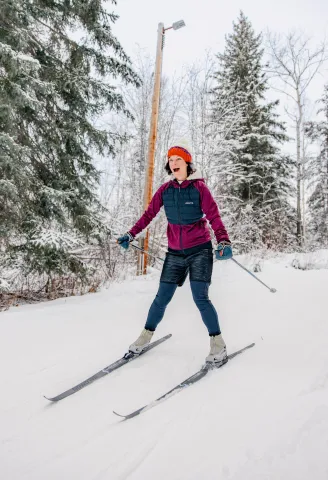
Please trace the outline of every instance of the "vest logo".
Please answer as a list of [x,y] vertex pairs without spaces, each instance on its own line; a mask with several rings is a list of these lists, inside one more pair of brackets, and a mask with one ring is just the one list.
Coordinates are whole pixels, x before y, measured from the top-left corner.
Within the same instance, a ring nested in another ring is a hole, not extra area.
[[192,205],[195,203],[190,201],[189,202],[185,202],[185,205]]

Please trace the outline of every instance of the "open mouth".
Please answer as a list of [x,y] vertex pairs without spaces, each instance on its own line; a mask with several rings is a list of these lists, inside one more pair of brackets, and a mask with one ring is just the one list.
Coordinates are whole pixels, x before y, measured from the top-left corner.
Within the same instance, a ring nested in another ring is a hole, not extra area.
[[179,171],[181,169],[178,167],[176,168],[174,168],[173,171],[175,173]]

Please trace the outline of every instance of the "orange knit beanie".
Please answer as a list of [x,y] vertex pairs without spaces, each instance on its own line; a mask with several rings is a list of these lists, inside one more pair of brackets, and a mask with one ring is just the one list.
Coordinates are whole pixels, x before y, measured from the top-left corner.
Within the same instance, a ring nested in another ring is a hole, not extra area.
[[186,161],[184,162],[191,163],[192,163],[192,157],[190,153],[186,148],[179,146],[172,146],[168,151],[168,160],[171,156],[176,155],[180,157]]

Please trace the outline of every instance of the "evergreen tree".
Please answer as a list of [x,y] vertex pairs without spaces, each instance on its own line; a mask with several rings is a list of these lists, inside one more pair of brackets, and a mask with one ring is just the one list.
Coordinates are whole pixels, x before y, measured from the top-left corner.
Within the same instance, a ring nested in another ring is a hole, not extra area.
[[35,2],[24,0],[0,0],[1,21],[0,26],[0,234],[2,249],[21,254],[30,269],[43,272],[83,271],[83,266],[68,250],[74,245],[95,238],[99,240],[102,229],[101,217],[95,189],[100,176],[92,161],[92,154],[115,153],[115,142],[123,138],[97,125],[97,119],[109,109],[129,115],[122,97],[111,82],[121,80],[129,84],[139,85],[139,80],[119,42],[113,35],[111,25],[118,17],[105,9],[105,0],[81,0],[58,2],[39,0]]
[[289,240],[287,236],[292,233],[290,229],[290,216],[292,212],[287,199],[290,192],[291,160],[280,153],[279,145],[286,140],[285,128],[274,111],[279,102],[266,102],[265,95],[268,87],[262,64],[263,51],[261,47],[262,37],[255,34],[247,17],[241,12],[237,23],[233,23],[233,33],[227,36],[224,53],[218,55],[219,70],[216,74],[216,83],[213,93],[213,121],[220,123],[222,105],[230,105],[235,111],[236,119],[233,123],[225,139],[230,148],[220,164],[223,175],[222,191],[225,197],[232,205],[229,222],[233,237],[237,237],[243,249],[249,248],[253,245],[282,246]]
[[318,113],[324,114],[324,120],[319,122],[310,122],[307,126],[307,132],[311,140],[319,142],[320,148],[319,155],[316,156],[311,165],[312,181],[310,186],[314,189],[309,199],[310,217],[311,217],[310,224],[311,231],[314,239],[320,246],[328,246],[328,84],[324,89],[324,94],[321,101],[322,105]]

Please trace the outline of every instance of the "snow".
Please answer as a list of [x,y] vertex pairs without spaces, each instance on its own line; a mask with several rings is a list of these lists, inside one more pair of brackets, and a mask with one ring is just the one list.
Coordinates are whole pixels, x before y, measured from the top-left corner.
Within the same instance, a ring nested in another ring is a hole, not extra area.
[[65,248],[75,248],[83,243],[80,240],[72,236],[72,232],[67,233],[59,229],[60,227],[56,230],[55,228],[50,230],[45,227],[40,227],[35,233],[30,242],[30,243],[41,247],[48,246],[51,248],[59,250]]
[[[142,328],[149,306],[156,292],[159,274],[153,271],[148,277],[129,280],[96,294],[13,308],[0,316],[0,362],[2,385],[0,399],[0,478],[8,480],[85,480],[137,480],[142,479],[205,480],[328,480],[328,360],[327,269],[302,270],[291,267],[295,254],[262,260],[259,278],[279,291],[274,295],[232,262],[216,262],[210,294],[219,314],[222,331],[230,353],[254,341],[256,346],[234,359],[218,371],[211,372],[200,382],[132,420],[123,422],[111,412],[128,413],[156,398],[196,371],[208,353],[208,337],[192,299],[188,283],[178,290],[156,334],[156,338],[172,332],[172,338],[133,362],[57,404],[50,404],[42,395],[55,395],[81,381],[120,357]],[[251,259],[236,257],[241,263],[248,264]],[[326,262],[328,251],[317,254]]]
[[2,55],[6,55],[14,60],[15,60],[21,64],[21,68],[22,66],[23,68],[26,63],[25,68],[31,69],[31,68],[39,70],[40,66],[40,62],[36,59],[29,55],[24,54],[20,52],[17,52],[8,45],[4,44],[5,43],[0,42],[0,52]]

